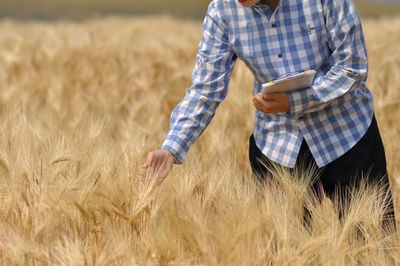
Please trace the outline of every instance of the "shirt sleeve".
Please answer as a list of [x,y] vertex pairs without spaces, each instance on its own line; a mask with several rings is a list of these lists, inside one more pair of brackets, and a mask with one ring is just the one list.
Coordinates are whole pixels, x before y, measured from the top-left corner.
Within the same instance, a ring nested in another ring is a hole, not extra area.
[[226,98],[230,77],[236,57],[229,44],[226,24],[220,16],[214,0],[210,5],[203,23],[203,32],[197,55],[192,77],[192,86],[186,90],[186,94],[172,112],[170,122],[170,128],[166,138],[161,148],[168,149],[179,161],[175,163],[183,163],[190,147],[204,131],[211,121],[221,101]]
[[314,81],[313,85],[303,90],[294,91],[288,93],[291,113],[297,116],[302,116],[303,114],[321,110],[325,107],[332,101],[345,94],[353,88],[357,87],[364,83],[367,77],[368,63],[366,48],[360,19],[355,6],[352,0],[323,0],[323,10],[327,32],[328,46],[331,51],[329,59],[329,64],[332,68],[324,75],[318,76]]

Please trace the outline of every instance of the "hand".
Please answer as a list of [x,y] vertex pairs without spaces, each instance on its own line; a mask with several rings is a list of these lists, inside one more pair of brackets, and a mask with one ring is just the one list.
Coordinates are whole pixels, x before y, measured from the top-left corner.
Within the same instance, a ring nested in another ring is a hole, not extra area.
[[159,149],[149,153],[144,164],[141,166],[142,172],[146,172],[151,174],[156,175],[160,182],[162,182],[168,175],[172,168],[175,161],[176,161],[176,157],[169,151],[165,149]]
[[253,98],[253,103],[256,109],[262,112],[267,113],[289,112],[290,112],[290,105],[287,93],[262,93],[264,92],[256,94]]

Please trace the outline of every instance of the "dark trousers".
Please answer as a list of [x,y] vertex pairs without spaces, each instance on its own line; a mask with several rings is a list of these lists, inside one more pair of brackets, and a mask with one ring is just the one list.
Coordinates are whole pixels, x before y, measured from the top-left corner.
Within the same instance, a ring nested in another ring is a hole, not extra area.
[[[383,145],[376,120],[374,115],[371,125],[366,133],[356,145],[343,155],[337,159],[320,169],[319,175],[312,185],[314,191],[321,196],[321,192],[331,198],[335,195],[335,191],[340,191],[340,195],[346,199],[346,193],[349,188],[357,187],[362,179],[368,184],[378,184],[383,187],[386,192],[384,201],[386,209],[382,223],[395,226],[395,219],[392,195],[390,190],[389,181],[387,173],[385,153]],[[266,158],[258,148],[255,143],[254,136],[250,135],[249,155],[250,163],[254,174],[261,183],[272,176],[265,166],[271,166],[273,162]],[[316,163],[308,147],[307,143],[303,140],[295,169],[305,165],[312,165],[317,168]],[[291,168],[287,170],[293,171]]]

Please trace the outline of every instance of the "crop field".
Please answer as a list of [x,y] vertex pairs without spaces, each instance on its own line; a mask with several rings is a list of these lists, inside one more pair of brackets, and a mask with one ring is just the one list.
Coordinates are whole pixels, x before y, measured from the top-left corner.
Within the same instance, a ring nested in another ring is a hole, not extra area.
[[[28,20],[32,19],[52,20],[61,18],[64,19],[75,19],[84,20],[88,17],[101,17],[105,15],[145,15],[152,14],[177,16],[181,18],[192,20],[199,20],[203,18],[210,0],[167,0],[148,0],[144,1],[136,0],[69,0],[2,0],[0,3],[0,18],[15,18]],[[400,16],[400,5],[376,0],[354,0],[362,17],[371,17],[376,18],[381,17],[396,16]]]
[[[5,20],[0,22],[0,178],[0,265],[336,265],[400,265],[400,239],[397,233],[384,234],[379,224],[382,207],[376,199],[380,189],[369,187],[354,192],[352,202],[342,220],[338,220],[337,209],[338,203],[326,198],[320,203],[307,193],[307,181],[313,173],[312,169],[290,175],[282,169],[276,169],[275,182],[260,190],[253,183],[248,161],[248,138],[253,129],[252,76],[243,63],[236,64],[227,99],[221,105],[213,122],[192,148],[185,163],[174,167],[171,174],[161,185],[157,185],[154,178],[138,179],[140,167],[149,151],[160,146],[168,130],[170,113],[190,85],[196,50],[201,34],[201,23],[162,17],[131,18],[114,17],[80,22],[20,22]],[[399,212],[400,160],[400,56],[398,44],[400,40],[400,18],[364,20],[370,63],[368,84],[375,96],[375,111],[385,146],[391,183],[397,209]],[[303,222],[303,204],[308,205],[313,218],[308,227]]]

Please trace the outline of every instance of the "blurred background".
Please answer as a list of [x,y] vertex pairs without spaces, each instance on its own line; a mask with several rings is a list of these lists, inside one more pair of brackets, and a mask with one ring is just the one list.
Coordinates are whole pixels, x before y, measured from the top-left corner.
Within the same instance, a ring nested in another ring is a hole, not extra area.
[[[6,18],[28,20],[56,20],[60,19],[75,20],[79,20],[96,17],[115,15],[139,16],[152,15],[158,15],[162,14],[196,20],[202,19],[206,10],[209,0],[67,0],[0,0],[0,19]],[[400,0],[354,0],[357,4],[360,14],[364,17],[376,17],[374,18],[400,15]]]

